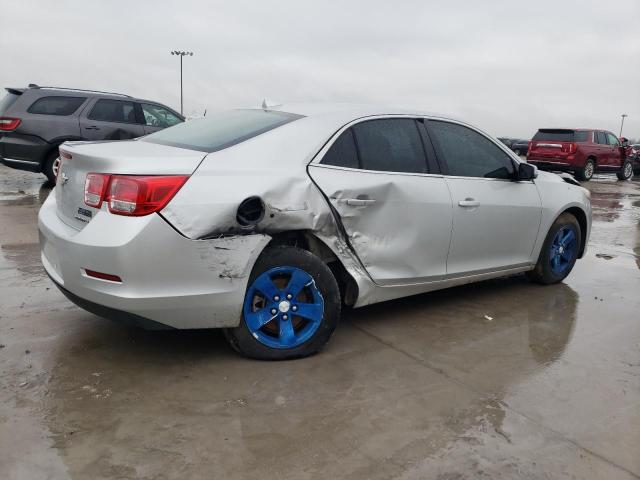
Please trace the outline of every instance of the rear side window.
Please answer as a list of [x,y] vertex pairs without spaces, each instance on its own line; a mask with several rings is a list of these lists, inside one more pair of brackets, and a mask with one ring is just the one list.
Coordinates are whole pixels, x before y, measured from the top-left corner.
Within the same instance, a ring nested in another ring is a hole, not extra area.
[[574,141],[577,142],[586,142],[588,141],[589,133],[588,131],[576,131],[574,135]]
[[356,169],[359,168],[359,163],[358,156],[351,128],[340,134],[340,137],[334,142],[321,161],[322,164]]
[[427,121],[429,135],[434,142],[438,155],[444,159],[448,168],[448,174],[454,176],[511,179],[515,171],[513,163],[507,154],[486,137],[471,129],[461,125],[439,121]]
[[595,141],[595,143],[605,145],[607,144],[606,137],[604,133],[599,131],[594,133]]
[[211,114],[204,118],[179,124],[144,137],[140,141],[155,143],[206,152],[214,152],[237,144],[293,121],[303,116],[285,112],[252,109],[234,110]]
[[412,173],[427,173],[427,165],[424,149],[416,121],[412,119],[381,119],[362,122],[352,127],[354,133],[362,168],[367,170]]
[[533,140],[536,141],[546,141],[569,142],[573,142],[574,138],[575,130],[557,129],[541,129],[534,135]]
[[50,96],[47,97],[43,97],[35,101],[27,110],[28,113],[37,114],[52,115],[67,116],[72,114],[83,104],[87,97]]
[[137,123],[135,112],[134,103],[129,101],[114,100],[108,99],[99,99],[90,112],[88,116],[89,119],[99,121],[125,123]]

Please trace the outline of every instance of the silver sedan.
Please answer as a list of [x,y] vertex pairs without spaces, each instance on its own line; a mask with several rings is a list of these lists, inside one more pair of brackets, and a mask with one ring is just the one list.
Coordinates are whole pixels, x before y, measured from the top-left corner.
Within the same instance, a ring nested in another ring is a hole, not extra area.
[[51,279],[69,299],[92,313],[148,328],[223,328],[232,347],[246,356],[265,359],[294,358],[315,353],[325,345],[338,324],[342,304],[355,307],[457,285],[525,272],[538,283],[549,284],[563,281],[585,250],[591,224],[589,194],[570,177],[537,171],[489,135],[464,122],[423,112],[348,105],[300,105],[226,111],[172,127],[137,140],[114,142],[74,142],[63,144],[57,186],[39,212],[42,261]]

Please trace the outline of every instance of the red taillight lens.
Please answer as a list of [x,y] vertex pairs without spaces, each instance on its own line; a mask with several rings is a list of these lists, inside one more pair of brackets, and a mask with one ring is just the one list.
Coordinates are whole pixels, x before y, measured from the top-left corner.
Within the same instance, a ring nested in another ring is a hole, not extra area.
[[164,208],[186,181],[189,176],[136,176],[112,175],[107,196],[109,204],[109,209],[111,213],[130,216],[141,216],[156,212]]
[[0,117],[0,131],[12,131],[16,129],[20,124],[21,123],[21,119],[16,118]]
[[576,143],[571,143],[569,146],[569,153],[572,154],[577,152],[577,147],[578,147]]
[[86,205],[96,208],[100,208],[104,198],[109,179],[109,175],[94,173],[89,173],[86,178],[84,192],[84,200]]
[[85,269],[85,272],[87,276],[99,279],[122,283],[122,278],[116,275],[99,272],[87,269]]

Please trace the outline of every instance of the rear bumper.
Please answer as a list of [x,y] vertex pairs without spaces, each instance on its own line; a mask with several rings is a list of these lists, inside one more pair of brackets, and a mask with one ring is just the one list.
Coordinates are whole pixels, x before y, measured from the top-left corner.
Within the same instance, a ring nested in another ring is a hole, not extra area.
[[47,154],[51,150],[52,145],[36,136],[9,132],[0,135],[0,161],[4,164],[12,168],[36,172],[42,172],[42,164]]
[[[238,325],[248,278],[256,258],[271,238],[265,235],[249,235],[207,240],[191,240],[182,236],[157,214],[141,217],[120,217],[101,210],[83,230],[77,230],[63,223],[57,215],[55,196],[51,194],[40,210],[38,221],[40,236],[42,262],[48,274],[63,293],[81,308],[101,316],[148,328],[168,327],[177,328],[204,328],[233,327]],[[85,269],[117,275],[123,279],[121,283],[88,277]]]
[[551,170],[568,171],[572,171],[580,167],[576,164],[567,162],[566,159],[546,157],[542,158],[532,157],[527,157],[527,163],[534,165],[538,168],[542,170]]

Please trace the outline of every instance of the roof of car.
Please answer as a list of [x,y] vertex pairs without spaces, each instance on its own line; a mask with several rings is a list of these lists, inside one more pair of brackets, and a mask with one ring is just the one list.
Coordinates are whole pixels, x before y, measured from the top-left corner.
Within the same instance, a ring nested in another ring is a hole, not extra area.
[[418,109],[411,109],[404,107],[391,107],[383,105],[348,103],[322,103],[289,103],[271,106],[267,107],[267,109],[287,112],[305,116],[324,116],[328,115],[347,116],[356,118],[365,116],[386,115],[420,115],[445,118],[445,116],[436,114]]

